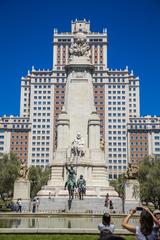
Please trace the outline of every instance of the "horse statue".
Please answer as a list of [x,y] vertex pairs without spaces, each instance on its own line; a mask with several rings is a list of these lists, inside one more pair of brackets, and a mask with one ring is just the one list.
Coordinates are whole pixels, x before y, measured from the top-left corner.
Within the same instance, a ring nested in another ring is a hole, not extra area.
[[66,188],[67,187],[69,195],[69,200],[72,199],[73,199],[74,195],[74,191],[76,187],[76,179],[75,181],[76,172],[73,167],[73,165],[70,166],[70,169],[66,163],[66,169],[68,173],[68,178],[65,184],[65,190]]
[[80,177],[77,182],[78,191],[79,195],[79,199],[82,200],[83,200],[83,196],[85,195],[86,191],[86,182],[84,178],[83,180],[83,175],[80,175]]
[[73,181],[71,180],[73,179],[68,179],[68,180],[65,185],[65,190],[67,186],[69,196],[69,200],[72,200],[74,197],[74,193],[76,186],[75,182]]

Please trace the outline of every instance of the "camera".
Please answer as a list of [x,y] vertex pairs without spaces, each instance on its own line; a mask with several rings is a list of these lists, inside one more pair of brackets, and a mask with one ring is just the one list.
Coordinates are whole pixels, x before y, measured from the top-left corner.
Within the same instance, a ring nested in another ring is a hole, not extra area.
[[143,211],[143,208],[141,207],[136,207],[136,211]]

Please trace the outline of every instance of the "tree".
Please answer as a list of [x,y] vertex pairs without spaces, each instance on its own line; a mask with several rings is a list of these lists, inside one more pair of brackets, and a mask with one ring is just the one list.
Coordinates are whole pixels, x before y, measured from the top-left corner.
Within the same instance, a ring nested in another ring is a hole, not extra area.
[[5,200],[5,195],[9,196],[13,196],[13,192],[14,184],[15,181],[18,176],[19,169],[20,167],[20,163],[17,158],[15,154],[11,152],[10,154],[2,154],[0,157],[0,194],[3,200]]
[[46,184],[49,179],[50,175],[50,169],[51,168],[47,167],[44,169],[39,166],[31,166],[29,169],[28,179],[30,180],[31,184],[31,198],[34,198],[43,185],[47,185]]
[[124,174],[122,174],[115,180],[110,181],[110,185],[114,187],[116,192],[117,192],[119,196],[122,200],[122,212],[124,213],[125,195],[125,180],[126,182]]
[[147,204],[150,202],[152,202],[154,204],[155,208],[160,208],[160,166],[160,158],[150,158],[148,157],[144,159],[144,160],[140,165],[139,171],[138,178],[140,185],[140,196],[142,203],[144,200]]

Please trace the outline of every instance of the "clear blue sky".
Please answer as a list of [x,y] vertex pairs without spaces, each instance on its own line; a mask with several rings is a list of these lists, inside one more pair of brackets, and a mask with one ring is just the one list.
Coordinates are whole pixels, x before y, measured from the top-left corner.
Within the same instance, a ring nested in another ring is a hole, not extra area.
[[108,30],[108,37],[109,41],[108,48],[108,66],[111,68],[120,68],[124,69],[126,65],[140,78],[141,115],[160,115],[160,21],[160,0],[79,0],[81,1],[72,0],[0,0],[0,94],[0,116],[7,114],[19,115],[20,93],[20,82],[21,76],[25,76],[28,70],[34,65],[36,69],[52,69],[52,37],[54,28],[58,28],[59,32],[64,31],[70,31],[70,24],[71,20],[87,18],[86,19],[91,21],[91,31],[101,31],[105,26]]

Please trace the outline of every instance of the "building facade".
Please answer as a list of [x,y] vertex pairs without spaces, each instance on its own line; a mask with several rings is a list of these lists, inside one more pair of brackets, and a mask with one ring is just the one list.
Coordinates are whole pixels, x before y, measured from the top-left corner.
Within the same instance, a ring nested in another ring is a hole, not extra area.
[[[101,137],[105,143],[105,156],[108,169],[109,179],[115,179],[120,174],[126,170],[129,161],[134,162],[138,161],[148,154],[152,154],[149,143],[149,141],[153,142],[156,138],[146,136],[146,131],[143,132],[143,143],[139,142],[143,153],[137,157],[132,151],[134,144],[131,140],[135,137],[131,127],[133,119],[144,119],[140,117],[140,104],[139,93],[140,91],[139,78],[134,75],[132,70],[130,73],[126,66],[124,70],[110,69],[108,66],[107,52],[108,46],[108,38],[106,28],[101,33],[91,31],[89,22],[84,19],[83,21],[76,20],[71,22],[71,32],[59,32],[54,28],[53,43],[53,68],[50,70],[37,70],[33,68],[25,77],[22,77],[21,82],[20,119],[29,119],[31,126],[28,143],[28,164],[44,166],[51,164],[54,159],[54,152],[56,148],[56,138],[57,140],[56,126],[57,118],[63,107],[65,95],[66,77],[65,66],[68,62],[69,58],[69,49],[74,40],[75,34],[82,32],[86,35],[87,41],[90,47],[91,55],[91,62],[95,67],[95,71],[93,75],[94,99],[97,112],[100,116],[101,128]],[[155,147],[157,143],[155,140]],[[156,153],[156,149],[153,154]],[[158,146],[153,149],[158,148]]]
[[29,140],[29,136],[31,129],[31,123],[29,122],[29,118],[24,118],[9,116],[11,117],[5,117],[5,116],[0,118],[0,152],[5,154],[6,153],[13,152],[17,155],[18,159],[19,159],[23,160],[27,162],[28,160],[28,148],[29,150],[28,144]]
[[101,123],[101,138],[103,138],[105,142],[106,161],[108,166],[109,174],[109,178],[115,178],[126,169],[128,161],[127,158],[127,129],[126,127],[129,117],[139,117],[140,113],[139,106],[139,78],[134,76],[133,73],[128,71],[127,67],[123,70],[112,70],[108,68],[107,61],[107,51],[108,41],[106,29],[101,33],[92,32],[90,29],[90,23],[85,20],[81,21],[77,20],[71,23],[71,32],[59,33],[57,29],[54,29],[53,44],[53,69],[45,71],[37,70],[33,69],[26,77],[21,79],[21,102],[20,117],[29,117],[32,124],[32,128],[30,136],[29,147],[29,164],[38,165],[45,165],[52,162],[53,157],[53,153],[56,147],[56,121],[64,103],[66,79],[65,66],[68,62],[69,56],[69,48],[74,39],[74,35],[78,32],[82,32],[85,33],[91,52],[91,62],[95,67],[95,72],[93,76],[94,94],[96,109],[100,117]]
[[129,162],[135,164],[139,164],[144,158],[145,157],[149,156],[154,157],[160,157],[160,117],[156,117],[146,116],[144,117],[134,118],[130,118],[129,121],[127,125],[128,133],[128,158]]

